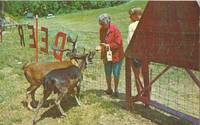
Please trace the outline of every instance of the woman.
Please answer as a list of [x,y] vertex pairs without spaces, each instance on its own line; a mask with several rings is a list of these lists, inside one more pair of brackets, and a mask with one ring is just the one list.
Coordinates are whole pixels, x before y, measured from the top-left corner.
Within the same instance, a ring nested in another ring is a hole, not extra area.
[[[121,34],[119,30],[115,25],[111,23],[111,18],[108,14],[104,13],[106,14],[102,14],[99,16],[99,20],[100,30],[99,29],[100,37],[100,41],[101,57],[102,61],[103,59],[105,73],[106,77],[107,85],[107,90],[105,90],[106,94],[111,95],[113,94],[113,89],[111,88],[111,84],[112,74],[113,72],[114,78],[114,96],[116,96],[116,98],[119,94],[118,90],[119,78],[124,55],[122,39]],[[111,56],[111,60],[110,58],[109,56]]]
[[[128,44],[129,44],[134,33],[137,26],[142,15],[142,9],[138,7],[132,7],[129,11],[129,15],[131,22],[131,23],[128,28],[128,35],[127,40]],[[133,60],[133,64],[132,67],[135,77],[136,83],[136,87],[138,92],[141,92],[142,88],[143,88],[142,83],[141,77],[143,76],[142,69],[142,61],[138,59],[134,58]]]
[[137,26],[142,15],[142,9],[138,7],[134,7],[129,10],[129,15],[131,22],[131,23],[128,28],[128,33],[127,42],[129,43],[134,33]]

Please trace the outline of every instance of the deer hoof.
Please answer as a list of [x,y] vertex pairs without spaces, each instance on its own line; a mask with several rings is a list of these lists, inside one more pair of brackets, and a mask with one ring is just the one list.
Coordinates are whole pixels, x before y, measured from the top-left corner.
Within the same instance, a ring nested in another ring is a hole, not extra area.
[[31,107],[36,108],[37,107],[37,103],[38,102],[34,101],[32,103],[33,106]]
[[36,120],[33,120],[32,125],[35,125],[36,124]]
[[66,117],[67,116],[66,113],[62,113],[62,116],[60,117]]
[[35,109],[30,105],[28,105],[28,109],[32,111]]

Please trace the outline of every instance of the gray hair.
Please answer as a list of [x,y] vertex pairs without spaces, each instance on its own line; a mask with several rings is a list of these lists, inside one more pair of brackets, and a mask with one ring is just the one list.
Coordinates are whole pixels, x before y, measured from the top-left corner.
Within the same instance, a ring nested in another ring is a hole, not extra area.
[[133,15],[136,14],[142,15],[142,9],[139,7],[132,7],[129,11],[129,15]]
[[111,19],[110,15],[109,15],[106,13],[102,14],[98,17],[99,22],[101,22],[105,24],[109,24],[111,21]]

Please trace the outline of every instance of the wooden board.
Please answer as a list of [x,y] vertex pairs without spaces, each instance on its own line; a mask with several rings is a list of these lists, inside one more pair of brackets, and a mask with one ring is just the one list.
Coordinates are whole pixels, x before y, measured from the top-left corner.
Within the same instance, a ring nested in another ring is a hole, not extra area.
[[179,67],[188,68],[196,70],[200,70],[200,55],[199,26],[200,11],[199,6],[196,1],[174,1],[176,2],[169,1],[163,2],[165,1],[150,1],[147,5],[144,12],[142,17],[134,34],[130,43],[127,48],[126,53],[126,57],[131,58],[146,58],[150,61],[171,65]]

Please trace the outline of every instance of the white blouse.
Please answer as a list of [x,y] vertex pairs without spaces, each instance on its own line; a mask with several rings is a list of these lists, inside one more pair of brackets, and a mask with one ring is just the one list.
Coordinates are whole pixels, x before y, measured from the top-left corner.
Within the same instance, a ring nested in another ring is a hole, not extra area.
[[127,43],[129,44],[132,37],[139,22],[140,21],[136,21],[132,23],[131,23],[128,28],[128,32]]

